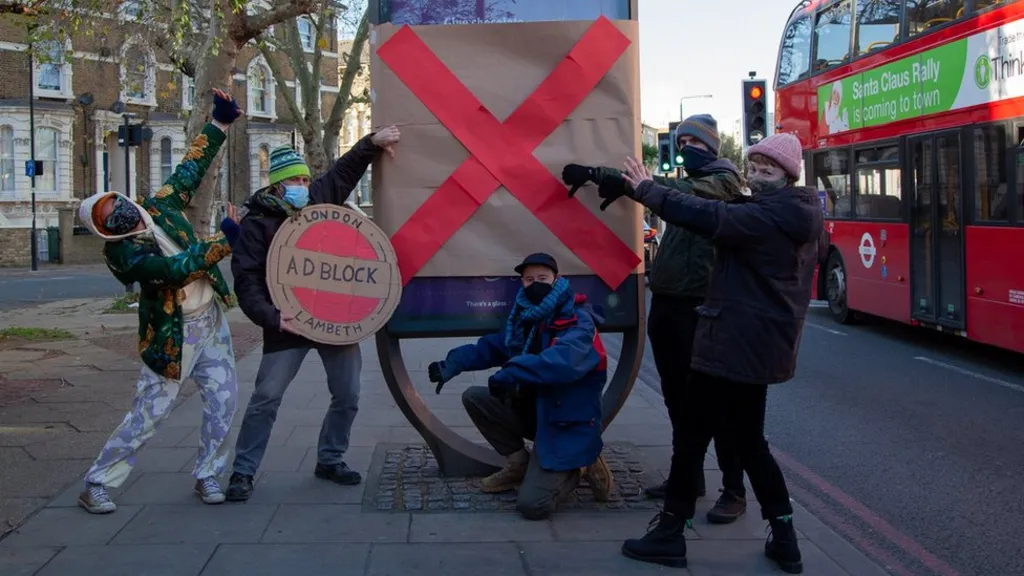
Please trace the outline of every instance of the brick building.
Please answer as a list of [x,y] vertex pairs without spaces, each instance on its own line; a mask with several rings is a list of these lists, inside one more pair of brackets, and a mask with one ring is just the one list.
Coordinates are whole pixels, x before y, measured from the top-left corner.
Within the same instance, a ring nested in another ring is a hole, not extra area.
[[[63,46],[52,46],[53,53],[74,55],[62,62],[34,65],[36,159],[43,162],[43,177],[36,177],[37,227],[57,227],[61,211],[70,216],[80,200],[100,190],[124,191],[127,177],[132,194],[155,192],[186,151],[185,127],[194,99],[194,81],[177,70],[165,55],[146,41],[145,30],[131,22],[131,2],[124,2],[120,13],[95,16],[107,20],[90,35],[79,33]],[[30,158],[29,67],[24,23],[0,17],[0,163],[0,265],[28,265],[31,181],[25,174],[25,161]],[[246,46],[237,61],[232,92],[245,112],[229,133],[220,179],[221,199],[239,204],[266,182],[270,151],[281,144],[294,144],[301,152],[302,142],[290,120],[287,105],[264,58],[255,47]],[[320,109],[329,112],[337,95],[339,71],[336,34],[330,32],[321,62]],[[124,149],[117,146],[117,130],[124,120],[115,108],[119,102],[152,132],[151,140],[129,150],[126,166]],[[300,38],[312,61],[315,32],[310,21],[299,18]],[[289,89],[301,92],[282,53],[279,67]],[[357,112],[354,125],[369,124]],[[65,244],[74,240],[65,234],[61,241]],[[279,26],[276,35],[291,27]]]
[[[373,131],[370,102],[361,100],[352,104],[347,110],[339,141],[339,156],[347,151],[360,139]],[[372,217],[372,199],[370,182],[372,167],[367,171],[354,191],[350,201],[358,206]],[[362,48],[361,59],[362,68],[352,85],[352,94],[358,96],[368,92],[370,85],[370,47],[368,43]],[[346,55],[350,53],[352,45],[351,40],[339,42],[339,53]],[[344,73],[344,67],[345,61],[342,57],[338,62],[338,69],[339,79]]]

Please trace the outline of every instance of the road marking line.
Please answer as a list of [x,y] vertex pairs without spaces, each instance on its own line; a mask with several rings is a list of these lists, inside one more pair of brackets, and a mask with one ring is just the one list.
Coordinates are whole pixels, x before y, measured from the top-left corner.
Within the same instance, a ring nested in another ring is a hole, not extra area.
[[1019,392],[1024,393],[1024,386],[1015,384],[966,369],[950,364],[925,357],[917,356],[914,359],[959,373],[963,375],[969,376],[1001,386]]
[[809,326],[817,329],[822,330],[835,335],[846,336],[847,334],[843,332],[829,328],[810,322],[805,322],[805,326]]

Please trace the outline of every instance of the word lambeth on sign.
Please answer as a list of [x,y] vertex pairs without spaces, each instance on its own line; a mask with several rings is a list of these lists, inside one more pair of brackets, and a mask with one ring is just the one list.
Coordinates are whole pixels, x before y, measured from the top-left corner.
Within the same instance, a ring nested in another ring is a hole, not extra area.
[[411,27],[404,26],[377,50],[378,57],[438,119],[471,154],[391,238],[401,258],[402,279],[406,284],[499,186],[503,186],[611,288],[617,288],[640,262],[638,255],[578,200],[569,199],[564,185],[532,153],[581,104],[631,43],[606,17],[598,18],[571,51],[540,85],[504,122],[499,121],[429,48]]
[[308,206],[285,223],[274,237],[268,255],[267,280],[273,302],[285,316],[294,316],[292,324],[303,336],[320,343],[335,345],[354,344],[373,335],[389,320],[401,298],[401,285],[394,251],[385,234],[370,220],[347,208],[331,205]]

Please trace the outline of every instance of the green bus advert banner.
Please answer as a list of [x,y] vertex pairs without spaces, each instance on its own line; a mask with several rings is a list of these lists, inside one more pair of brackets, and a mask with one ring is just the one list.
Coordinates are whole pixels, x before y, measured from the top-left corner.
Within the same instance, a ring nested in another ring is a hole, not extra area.
[[992,29],[822,85],[818,89],[818,137],[825,136],[1017,97],[1024,96],[1024,19]]

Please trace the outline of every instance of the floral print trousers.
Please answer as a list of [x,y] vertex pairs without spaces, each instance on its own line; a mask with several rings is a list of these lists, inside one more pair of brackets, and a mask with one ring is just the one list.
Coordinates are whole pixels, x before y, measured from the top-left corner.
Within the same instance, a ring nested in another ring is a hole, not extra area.
[[[204,407],[198,454],[193,476],[197,478],[219,476],[225,469],[229,448],[226,441],[237,404],[237,381],[230,329],[225,314],[215,302],[197,316],[185,319],[184,330],[182,379],[191,376],[197,383]],[[137,385],[137,393],[130,410],[118,428],[114,431],[85,477],[86,484],[98,484],[112,488],[118,487],[125,481],[135,464],[136,453],[154,434],[158,426],[170,413],[181,382],[167,379],[157,374],[147,366],[143,366]]]

